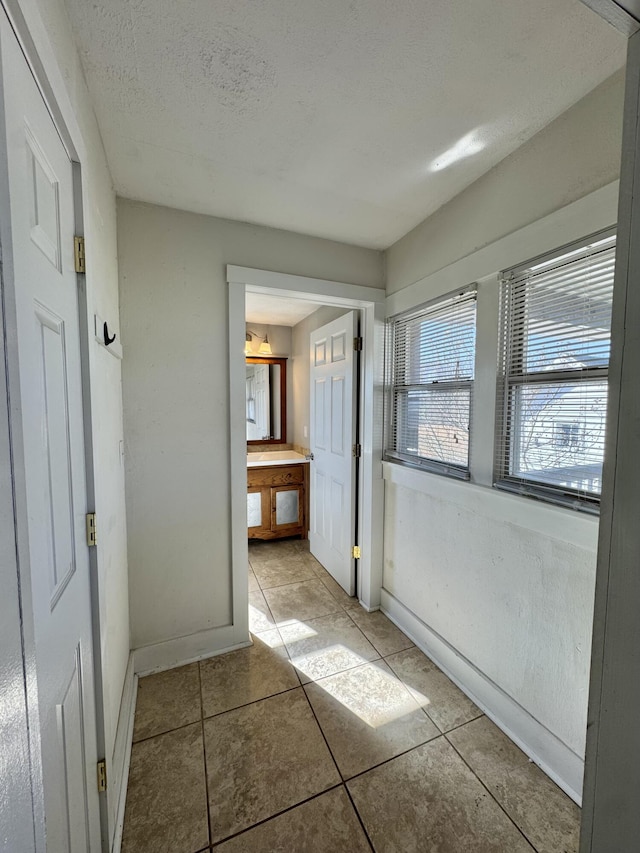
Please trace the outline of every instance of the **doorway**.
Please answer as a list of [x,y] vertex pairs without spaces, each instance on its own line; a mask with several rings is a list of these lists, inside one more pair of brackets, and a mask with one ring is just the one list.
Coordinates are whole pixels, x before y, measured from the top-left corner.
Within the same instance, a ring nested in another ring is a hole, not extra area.
[[251,293],[304,301],[348,310],[355,309],[361,311],[362,361],[362,378],[359,391],[361,417],[362,457],[358,473],[358,491],[361,496],[358,506],[357,521],[361,544],[357,596],[367,610],[379,609],[382,572],[382,517],[383,485],[381,477],[382,436],[381,431],[382,393],[380,380],[383,364],[384,290],[234,266],[227,266],[227,279],[229,286],[229,356],[231,440],[232,550],[234,635],[248,638],[248,601],[247,486],[246,403],[244,392],[246,385],[244,344],[246,335],[245,318],[246,293]]

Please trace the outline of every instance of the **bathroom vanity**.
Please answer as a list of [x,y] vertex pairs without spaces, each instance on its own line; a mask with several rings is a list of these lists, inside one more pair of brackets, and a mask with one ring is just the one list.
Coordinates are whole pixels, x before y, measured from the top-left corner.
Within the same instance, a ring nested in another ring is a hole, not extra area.
[[309,462],[300,454],[293,451],[247,453],[247,503],[248,539],[273,539],[295,536],[306,538],[308,527],[308,492]]

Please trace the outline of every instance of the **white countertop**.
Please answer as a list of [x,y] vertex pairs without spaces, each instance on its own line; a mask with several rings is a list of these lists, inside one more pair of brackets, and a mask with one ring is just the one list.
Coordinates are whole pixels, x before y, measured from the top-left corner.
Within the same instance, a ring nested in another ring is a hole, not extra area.
[[294,463],[309,462],[304,456],[294,451],[266,451],[264,452],[249,452],[247,455],[247,467],[269,466],[276,465],[285,465]]

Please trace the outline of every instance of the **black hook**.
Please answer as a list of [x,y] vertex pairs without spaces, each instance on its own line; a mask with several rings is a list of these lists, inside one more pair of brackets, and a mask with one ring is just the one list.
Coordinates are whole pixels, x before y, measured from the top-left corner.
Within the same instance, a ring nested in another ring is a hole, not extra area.
[[108,330],[107,322],[105,321],[103,325],[103,330],[104,342],[105,346],[108,346],[115,341],[116,337],[115,332],[112,337],[109,337]]

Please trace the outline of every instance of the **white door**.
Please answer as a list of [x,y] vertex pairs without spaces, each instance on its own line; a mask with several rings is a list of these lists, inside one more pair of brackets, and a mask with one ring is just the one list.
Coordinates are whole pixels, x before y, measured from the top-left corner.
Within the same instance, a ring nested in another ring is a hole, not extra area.
[[313,459],[311,463],[310,524],[309,540],[311,552],[350,596],[355,593],[355,564],[352,556],[355,528],[355,460],[352,452],[356,439],[357,384],[355,380],[356,362],[353,343],[357,327],[356,313],[352,311],[310,334],[310,442]]
[[20,402],[35,647],[47,848],[50,853],[83,853],[100,850],[99,804],[96,781],[96,730],[88,551],[85,533],[86,496],[77,289],[73,248],[74,222],[72,166],[4,15],[0,11],[0,41],[8,166],[13,277],[3,285],[15,288]]

